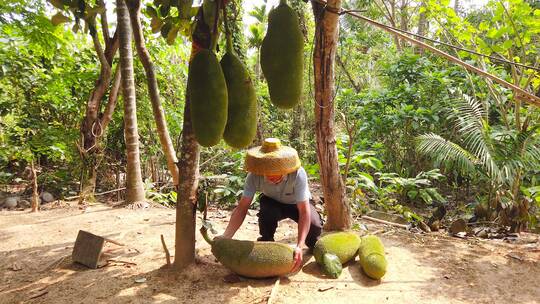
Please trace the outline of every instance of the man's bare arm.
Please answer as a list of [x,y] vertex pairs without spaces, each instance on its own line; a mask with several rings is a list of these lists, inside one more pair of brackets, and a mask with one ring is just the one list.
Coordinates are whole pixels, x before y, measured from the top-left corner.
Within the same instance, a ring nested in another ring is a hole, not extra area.
[[310,220],[311,218],[309,202],[308,201],[305,201],[297,203],[297,207],[299,212],[298,231],[298,236],[297,247],[303,248],[304,244],[305,244],[305,240],[309,231],[310,225]]
[[230,220],[226,229],[222,236],[226,238],[232,238],[243,222],[253,198],[242,196],[232,213]]
[[295,272],[299,270],[302,266],[303,256],[302,247],[304,246],[306,238],[310,228],[310,218],[311,220],[309,201],[303,201],[296,204],[299,212],[298,229],[298,239],[296,248],[294,250],[294,263],[293,268],[290,272]]

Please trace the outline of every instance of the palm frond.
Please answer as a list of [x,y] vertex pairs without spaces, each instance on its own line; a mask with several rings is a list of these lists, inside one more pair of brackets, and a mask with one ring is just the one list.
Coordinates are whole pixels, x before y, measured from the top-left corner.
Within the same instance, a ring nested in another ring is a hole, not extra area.
[[436,134],[432,133],[421,135],[416,138],[417,144],[417,150],[419,153],[429,157],[440,163],[450,163],[463,172],[470,172],[474,171],[476,165],[479,161],[476,156],[457,144],[447,140]]

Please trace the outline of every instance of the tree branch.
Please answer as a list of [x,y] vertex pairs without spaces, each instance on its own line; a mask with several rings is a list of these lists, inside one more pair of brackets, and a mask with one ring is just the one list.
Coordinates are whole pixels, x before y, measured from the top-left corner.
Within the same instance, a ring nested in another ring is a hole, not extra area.
[[116,67],[114,78],[108,98],[108,102],[104,111],[103,116],[101,120],[101,127],[103,133],[105,131],[109,123],[112,119],[113,114],[117,103],[119,90],[121,82],[120,64],[118,63]]

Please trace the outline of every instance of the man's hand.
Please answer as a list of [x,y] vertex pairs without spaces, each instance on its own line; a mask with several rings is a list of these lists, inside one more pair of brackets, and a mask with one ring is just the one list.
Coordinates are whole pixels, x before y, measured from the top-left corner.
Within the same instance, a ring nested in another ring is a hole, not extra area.
[[294,249],[294,265],[291,271],[291,273],[295,273],[295,272],[299,271],[302,265],[303,257],[303,253],[302,248],[301,248],[297,246]]

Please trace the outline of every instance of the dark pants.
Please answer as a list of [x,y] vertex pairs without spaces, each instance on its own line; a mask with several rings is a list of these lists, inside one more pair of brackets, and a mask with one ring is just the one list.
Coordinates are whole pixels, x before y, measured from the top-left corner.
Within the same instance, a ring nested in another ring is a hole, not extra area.
[[[259,229],[261,236],[258,240],[261,241],[274,241],[274,235],[279,221],[288,218],[294,220],[297,224],[299,220],[299,214],[297,206],[294,204],[284,204],[264,195],[260,195],[259,199],[260,205],[260,210],[258,214]],[[305,242],[308,247],[313,248],[320,236],[322,231],[322,222],[320,216],[313,205],[309,204],[311,213],[310,226],[308,234]]]

